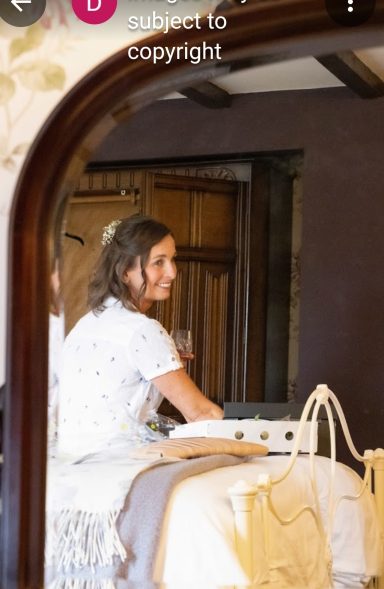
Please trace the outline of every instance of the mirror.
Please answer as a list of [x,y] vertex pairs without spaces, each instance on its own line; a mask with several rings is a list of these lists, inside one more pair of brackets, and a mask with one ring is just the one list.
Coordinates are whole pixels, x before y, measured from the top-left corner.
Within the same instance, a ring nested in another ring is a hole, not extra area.
[[[142,68],[133,67],[121,52],[87,76],[61,104],[40,135],[25,164],[17,189],[11,229],[10,301],[8,319],[7,414],[5,428],[2,541],[2,586],[15,588],[42,587],[44,540],[44,489],[46,454],[46,391],[49,291],[48,287],[54,222],[61,203],[74,189],[74,183],[97,146],[122,118],[169,91],[190,85],[201,79],[229,68],[334,51],[378,44],[381,40],[384,9],[378,5],[374,23],[352,29],[337,29],[323,10],[323,3],[313,1],[286,1],[282,12],[280,3],[255,3],[232,11],[227,32],[222,36],[223,60],[217,67],[211,64],[192,66],[176,63],[169,67],[146,65]],[[191,31],[195,43],[207,39],[206,31]],[[182,34],[176,33],[173,39],[183,41]],[[23,276],[23,289],[19,288],[19,275]]]

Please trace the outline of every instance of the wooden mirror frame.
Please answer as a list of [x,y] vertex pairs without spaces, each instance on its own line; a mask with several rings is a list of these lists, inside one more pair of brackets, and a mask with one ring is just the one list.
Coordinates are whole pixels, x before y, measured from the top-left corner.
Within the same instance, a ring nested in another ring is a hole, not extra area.
[[180,61],[165,65],[129,61],[123,49],[88,74],[64,98],[42,128],[27,157],[16,188],[10,222],[7,324],[7,350],[3,482],[2,495],[3,509],[0,545],[1,587],[5,589],[41,589],[44,585],[44,533],[47,403],[48,328],[50,259],[54,223],[59,206],[71,192],[75,182],[93,150],[113,128],[140,108],[169,91],[195,84],[207,78],[227,73],[234,69],[310,55],[318,56],[347,49],[373,46],[382,44],[384,25],[384,2],[377,1],[374,16],[364,25],[349,28],[336,25],[327,14],[324,0],[248,0],[248,4],[226,11],[227,27],[223,31],[197,30],[188,31],[188,36],[180,31],[147,39],[140,44],[152,46],[167,42],[168,46],[183,44],[187,38],[191,45],[220,43],[222,60],[198,65]]

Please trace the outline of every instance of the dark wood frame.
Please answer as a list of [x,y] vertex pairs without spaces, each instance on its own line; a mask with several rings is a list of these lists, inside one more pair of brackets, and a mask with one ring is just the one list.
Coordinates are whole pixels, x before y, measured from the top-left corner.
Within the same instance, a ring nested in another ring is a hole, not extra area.
[[[87,162],[92,151],[115,125],[152,100],[176,88],[186,88],[210,76],[226,73],[232,69],[309,55],[317,56],[347,49],[380,45],[384,28],[384,0],[377,0],[374,16],[364,25],[349,28],[336,25],[326,13],[324,0],[279,0],[263,2],[249,0],[246,5],[229,10],[226,14],[228,25],[224,31],[197,30],[188,32],[188,43],[197,45],[205,41],[209,44],[221,43],[222,61],[195,65],[180,61],[168,65],[134,62],[129,61],[124,50],[111,57],[85,77],[62,101],[44,125],[27,157],[15,191],[10,223],[7,328],[7,354],[4,438],[4,460],[2,493],[3,509],[0,551],[1,567],[1,588],[6,589],[42,589],[43,583],[44,526],[46,453],[47,360],[50,259],[56,214],[62,202],[72,191],[77,178]],[[167,44],[173,46],[184,43],[186,37],[181,30],[167,36]],[[145,41],[145,45],[157,45],[165,42],[162,34]]]

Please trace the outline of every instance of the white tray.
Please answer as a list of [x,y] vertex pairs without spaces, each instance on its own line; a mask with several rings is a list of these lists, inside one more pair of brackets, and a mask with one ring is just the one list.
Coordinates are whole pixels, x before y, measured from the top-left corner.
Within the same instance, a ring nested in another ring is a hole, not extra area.
[[[239,420],[235,419],[228,419],[224,420],[208,420],[179,425],[168,433],[170,438],[205,437],[218,437],[230,439],[234,439],[263,444],[269,448],[269,452],[284,453],[291,452],[295,441],[299,425],[299,421],[278,420],[246,419]],[[307,422],[304,430],[302,439],[299,450],[302,453],[308,453],[310,449],[310,422]],[[317,422],[315,426],[316,439],[314,451],[317,452]]]

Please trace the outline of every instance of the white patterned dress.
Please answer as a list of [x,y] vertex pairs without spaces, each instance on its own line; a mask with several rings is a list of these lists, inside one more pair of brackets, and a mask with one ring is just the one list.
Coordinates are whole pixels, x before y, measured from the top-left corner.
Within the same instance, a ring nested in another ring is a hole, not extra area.
[[66,338],[62,354],[60,376],[58,450],[60,454],[79,456],[135,442],[137,435],[137,424],[144,423],[153,410],[157,409],[163,397],[151,382],[153,378],[181,368],[182,364],[172,339],[160,323],[138,312],[128,310],[116,299],[110,297],[105,304],[105,310],[97,314],[90,312],[81,318]]

